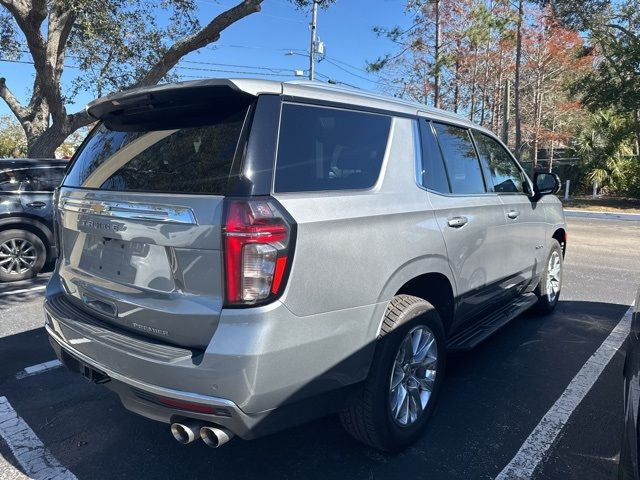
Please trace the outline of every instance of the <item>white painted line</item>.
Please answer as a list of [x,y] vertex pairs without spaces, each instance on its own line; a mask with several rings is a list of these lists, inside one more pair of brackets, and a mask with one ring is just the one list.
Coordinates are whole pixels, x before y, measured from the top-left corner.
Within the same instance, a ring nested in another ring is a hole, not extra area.
[[26,293],[36,291],[43,290],[46,288],[46,284],[41,286],[34,287],[27,289],[21,289],[3,292],[0,292],[0,296],[13,295]]
[[0,480],[31,480],[17,469],[5,459],[0,455]]
[[48,450],[23,419],[19,417],[5,397],[0,397],[0,435],[7,444],[25,475],[34,480],[77,480],[75,476],[58,461]]
[[497,476],[495,480],[519,480],[530,479],[533,475],[534,471],[540,463],[575,409],[591,389],[610,361],[623,344],[630,331],[633,308],[630,308],[609,335],[571,381],[563,393],[544,416],[522,445],[514,457]]
[[19,379],[45,372],[59,367],[63,364],[59,360],[55,359],[47,362],[28,367],[27,367],[16,374],[16,378]]

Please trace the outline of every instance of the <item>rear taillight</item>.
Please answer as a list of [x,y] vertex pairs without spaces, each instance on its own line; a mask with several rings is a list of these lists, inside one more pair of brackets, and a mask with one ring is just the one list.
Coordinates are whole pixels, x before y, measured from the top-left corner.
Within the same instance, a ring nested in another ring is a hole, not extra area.
[[248,305],[266,302],[278,296],[284,288],[286,275],[291,258],[292,230],[293,221],[287,220],[281,207],[272,199],[227,199],[226,204],[225,224],[223,232],[225,263],[226,305]]

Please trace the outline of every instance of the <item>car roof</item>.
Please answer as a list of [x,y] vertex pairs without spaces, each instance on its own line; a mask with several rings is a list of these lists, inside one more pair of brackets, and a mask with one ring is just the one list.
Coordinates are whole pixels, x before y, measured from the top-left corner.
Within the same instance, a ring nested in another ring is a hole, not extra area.
[[40,158],[36,159],[28,158],[0,158],[0,169],[3,170],[15,168],[28,168],[52,166],[55,167],[63,167],[68,164],[68,160],[64,159],[52,159]]
[[253,96],[264,94],[274,94],[295,99],[309,99],[350,105],[369,109],[386,111],[402,115],[420,115],[471,127],[480,128],[464,117],[457,114],[418,103],[353,88],[313,81],[288,81],[284,82],[271,80],[238,78],[234,79],[205,79],[135,88],[106,96],[90,102],[87,106],[87,112],[96,119],[100,119],[114,111],[149,99],[154,93],[166,94],[174,91],[184,93],[191,88],[194,92],[209,87],[226,87],[237,92]]

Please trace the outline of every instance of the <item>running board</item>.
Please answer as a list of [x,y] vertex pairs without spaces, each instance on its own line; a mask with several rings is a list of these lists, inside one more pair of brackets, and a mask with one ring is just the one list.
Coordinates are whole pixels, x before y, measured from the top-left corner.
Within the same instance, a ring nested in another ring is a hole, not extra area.
[[448,341],[448,349],[457,351],[472,349],[516,317],[534,305],[537,301],[536,295],[532,293],[528,293],[519,297],[513,302],[493,312],[488,316],[473,323],[465,329],[452,336]]

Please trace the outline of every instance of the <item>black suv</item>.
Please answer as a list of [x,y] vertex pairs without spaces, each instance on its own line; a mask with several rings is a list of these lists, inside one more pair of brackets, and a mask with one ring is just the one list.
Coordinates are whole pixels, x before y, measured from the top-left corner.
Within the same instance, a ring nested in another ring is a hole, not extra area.
[[68,160],[42,159],[0,159],[0,282],[26,279],[35,276],[43,267],[56,256],[53,230],[52,207],[54,189],[58,187],[64,175]]

